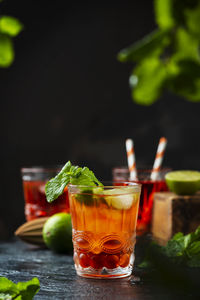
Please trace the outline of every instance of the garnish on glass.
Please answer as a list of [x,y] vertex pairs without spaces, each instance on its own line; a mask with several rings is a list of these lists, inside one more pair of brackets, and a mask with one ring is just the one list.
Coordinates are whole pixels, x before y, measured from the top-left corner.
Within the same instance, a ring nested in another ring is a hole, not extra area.
[[[86,167],[73,166],[69,160],[64,166],[62,169],[55,177],[48,181],[45,187],[45,194],[46,192],[47,201],[51,203],[52,202],[58,198],[64,191],[65,187],[69,184],[85,186],[93,187],[97,186],[98,187],[103,186],[101,182],[97,179],[93,172]],[[88,194],[93,192],[93,191],[92,187],[88,192],[88,187],[86,192],[85,190],[85,193],[83,188],[83,193]]]

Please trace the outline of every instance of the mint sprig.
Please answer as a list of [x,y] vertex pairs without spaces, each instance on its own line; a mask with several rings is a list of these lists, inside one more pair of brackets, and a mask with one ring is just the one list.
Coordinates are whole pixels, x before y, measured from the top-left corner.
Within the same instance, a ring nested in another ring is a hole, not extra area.
[[40,283],[38,279],[36,277],[29,281],[25,282],[19,282],[16,284],[12,282],[12,281],[5,277],[0,277],[0,300],[10,300],[14,299],[25,300],[32,300],[35,294],[39,291],[40,287]]
[[96,178],[94,174],[89,168],[85,167],[82,168],[77,166],[73,166],[69,160],[62,169],[55,177],[48,181],[45,187],[45,190],[47,201],[51,203],[52,202],[58,198],[64,191],[65,187],[70,183],[74,185],[96,186],[102,186],[101,182]]
[[194,267],[200,267],[200,225],[195,231],[186,235],[180,232],[174,235],[168,242],[166,246],[160,246],[154,242],[152,242],[147,250],[145,260],[138,266],[142,268],[151,267],[156,265],[156,258],[160,254],[163,258],[165,257],[170,260],[173,264],[181,266]]

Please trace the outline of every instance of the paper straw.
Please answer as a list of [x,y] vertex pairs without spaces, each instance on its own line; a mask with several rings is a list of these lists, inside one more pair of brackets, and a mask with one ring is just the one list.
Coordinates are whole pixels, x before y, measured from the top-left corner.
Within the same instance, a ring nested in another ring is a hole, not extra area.
[[156,180],[159,174],[159,172],[161,168],[162,163],[165,151],[166,146],[167,144],[167,139],[165,137],[161,137],[163,138],[160,138],[159,142],[155,159],[152,172],[151,175],[151,180]]
[[134,146],[133,140],[131,139],[127,139],[126,142],[126,148],[127,156],[128,166],[130,174],[130,180],[137,180],[137,173],[135,157]]

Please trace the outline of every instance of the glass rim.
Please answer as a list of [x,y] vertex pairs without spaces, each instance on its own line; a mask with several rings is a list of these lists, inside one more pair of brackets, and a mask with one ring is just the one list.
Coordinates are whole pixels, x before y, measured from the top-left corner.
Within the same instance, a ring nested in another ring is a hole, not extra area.
[[[113,184],[106,185],[100,186],[83,185],[79,185],[69,184],[68,187],[68,192],[71,186],[71,188],[89,188],[93,189],[95,188],[112,189],[116,189],[132,187],[138,189],[138,191],[141,191],[142,184],[135,182],[123,181],[119,181],[117,182],[113,182]],[[110,182],[102,182],[105,183],[112,183]],[[113,185],[116,183],[117,183],[117,185]],[[125,184],[127,185],[124,185]]]
[[[125,172],[129,173],[129,169],[128,166],[116,166],[118,167],[114,167],[113,166],[112,171],[116,170],[114,171],[121,171],[123,173],[127,173]],[[137,172],[149,172],[149,173],[153,171],[153,168],[151,167],[146,166],[146,167],[141,166],[141,167],[137,169]],[[169,167],[161,167],[161,170],[160,168],[159,172],[163,172],[170,171],[173,169]]]
[[47,172],[51,172],[60,171],[64,165],[64,164],[62,165],[41,165],[29,166],[25,166],[20,168],[21,173],[30,173],[30,172],[34,173]]

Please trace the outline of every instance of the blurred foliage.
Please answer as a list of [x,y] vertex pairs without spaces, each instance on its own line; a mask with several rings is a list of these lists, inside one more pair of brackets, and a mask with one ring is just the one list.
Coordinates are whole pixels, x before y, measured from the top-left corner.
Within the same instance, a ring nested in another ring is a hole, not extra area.
[[186,99],[195,102],[200,101],[200,11],[200,0],[154,0],[154,5],[155,19],[158,26],[158,29],[146,36],[141,40],[135,43],[129,47],[120,51],[117,58],[122,62],[129,62],[136,63],[129,80],[132,91],[132,96],[135,102],[142,105],[150,105],[156,101],[160,97],[164,90],[169,90],[178,95],[182,96]]
[[0,67],[4,68],[9,67],[12,63],[14,59],[14,53],[13,38],[19,34],[23,28],[23,26],[20,21],[13,17],[7,16],[0,16]]

